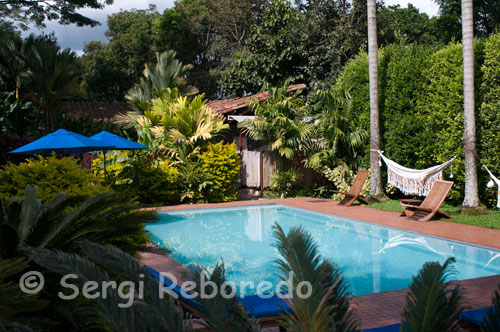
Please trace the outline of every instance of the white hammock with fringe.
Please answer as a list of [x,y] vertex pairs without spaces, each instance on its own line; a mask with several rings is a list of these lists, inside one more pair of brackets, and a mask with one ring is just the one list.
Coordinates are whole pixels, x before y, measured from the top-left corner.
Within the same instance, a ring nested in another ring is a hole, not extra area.
[[380,156],[387,166],[388,179],[388,183],[394,186],[400,190],[406,195],[415,194],[421,196],[427,196],[431,189],[435,181],[442,179],[442,171],[454,161],[457,157],[454,157],[445,163],[421,170],[411,169],[400,165],[384,156],[381,151],[377,151]]

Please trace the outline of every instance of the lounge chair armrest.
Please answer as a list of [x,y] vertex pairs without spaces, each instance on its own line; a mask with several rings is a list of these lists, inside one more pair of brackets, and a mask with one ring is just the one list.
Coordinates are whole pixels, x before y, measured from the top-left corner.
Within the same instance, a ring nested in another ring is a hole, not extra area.
[[422,200],[412,199],[401,199],[399,200],[401,204],[410,205],[419,205],[423,202]]
[[410,210],[417,210],[429,212],[433,212],[434,210],[435,209],[421,208],[423,207],[407,204],[400,204],[404,207],[403,208]]
[[348,195],[350,194],[341,191],[335,190],[330,190],[330,192],[340,193],[341,194]]

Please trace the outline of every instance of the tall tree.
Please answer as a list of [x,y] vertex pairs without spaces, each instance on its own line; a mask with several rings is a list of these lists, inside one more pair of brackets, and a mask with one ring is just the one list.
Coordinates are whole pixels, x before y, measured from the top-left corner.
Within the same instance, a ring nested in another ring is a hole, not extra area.
[[[27,0],[0,0],[0,17],[1,21],[15,21],[23,29],[27,29],[29,24],[34,24],[39,27],[44,27],[44,20],[57,20],[61,24],[70,24],[74,23],[81,27],[86,25],[95,26],[100,22],[85,16],[78,12],[78,10],[87,8],[92,9],[102,9],[106,5],[112,4],[114,0],[41,0],[37,1]],[[6,17],[10,20],[5,20]]]
[[474,77],[474,40],[473,36],[474,32],[473,19],[473,0],[462,0],[462,22],[463,44],[463,75],[464,97],[464,142],[465,164],[465,195],[463,205],[465,207],[475,208],[479,206],[478,188],[477,179],[477,167],[475,158],[476,154],[476,135],[475,112]]
[[79,80],[82,74],[82,70],[79,64],[76,53],[68,49],[61,50],[55,41],[44,39],[35,39],[30,42],[30,46],[26,56],[28,68],[29,68],[26,87],[28,96],[39,105],[40,109],[44,112],[47,126],[52,129],[52,116],[55,108],[59,102],[67,99],[83,97],[83,92],[80,88],[79,84]]
[[370,155],[371,173],[370,194],[373,198],[381,194],[382,194],[381,177],[379,162],[379,158],[377,152],[380,148],[380,137],[379,114],[378,91],[378,49],[377,36],[376,13],[376,0],[367,0],[368,18],[368,43],[369,65],[369,79],[370,101]]
[[[462,18],[461,11],[461,0],[434,0],[440,6],[439,15],[435,21],[436,27],[440,34],[440,39],[446,42],[453,40],[451,39],[459,40],[462,36],[462,26],[461,22]],[[500,10],[498,10],[500,4],[500,0],[473,0],[472,2],[473,10],[474,34],[480,37],[486,36],[500,29]]]

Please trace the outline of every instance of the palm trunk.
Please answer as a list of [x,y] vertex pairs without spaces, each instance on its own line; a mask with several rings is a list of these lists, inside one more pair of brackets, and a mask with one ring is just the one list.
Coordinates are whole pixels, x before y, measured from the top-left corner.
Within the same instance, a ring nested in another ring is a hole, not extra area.
[[376,11],[376,0],[368,0],[368,44],[369,66],[370,109],[370,159],[371,171],[370,194],[373,197],[379,196],[382,192],[380,167],[378,163],[379,159],[378,155],[376,151],[380,149],[379,109],[378,100],[378,58],[377,51],[378,47],[377,40]]
[[475,160],[476,150],[476,136],[475,113],[474,78],[473,21],[473,0],[462,0],[462,20],[463,42],[463,74],[464,96],[464,142],[465,164],[465,195],[463,205],[464,207],[475,208],[479,206],[476,159]]

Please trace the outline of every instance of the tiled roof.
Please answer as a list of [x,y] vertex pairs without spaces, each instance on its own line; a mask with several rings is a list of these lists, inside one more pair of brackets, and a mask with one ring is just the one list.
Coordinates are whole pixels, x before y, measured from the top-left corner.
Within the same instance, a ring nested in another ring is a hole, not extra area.
[[125,113],[132,110],[131,106],[127,103],[123,102],[64,102],[59,106],[59,111],[64,114],[68,114],[77,118],[91,117],[95,119],[106,120],[110,120],[116,115],[120,113]]
[[[250,101],[255,100],[259,102],[263,101],[269,97],[270,93],[266,91],[261,93],[245,97],[241,97],[237,98],[220,100],[208,101],[207,106],[212,109],[212,110],[221,114],[226,114],[234,111],[239,114],[245,114]],[[297,85],[292,85],[287,88],[287,93],[292,93],[298,90],[303,90],[308,87],[304,84],[295,84]]]
[[[76,118],[91,117],[95,119],[106,120],[112,120],[114,116],[120,113],[125,113],[132,110],[131,106],[127,103],[123,102],[65,102],[60,104],[59,110],[61,113],[70,115]],[[248,105],[251,100],[255,100],[261,102],[268,98],[270,94],[268,91],[261,93],[245,97],[208,101],[207,106],[212,110],[221,114],[227,114],[233,112],[236,114],[245,114],[248,110]],[[298,90],[302,90],[307,88],[305,84],[296,84],[288,87],[286,92],[292,93]]]

